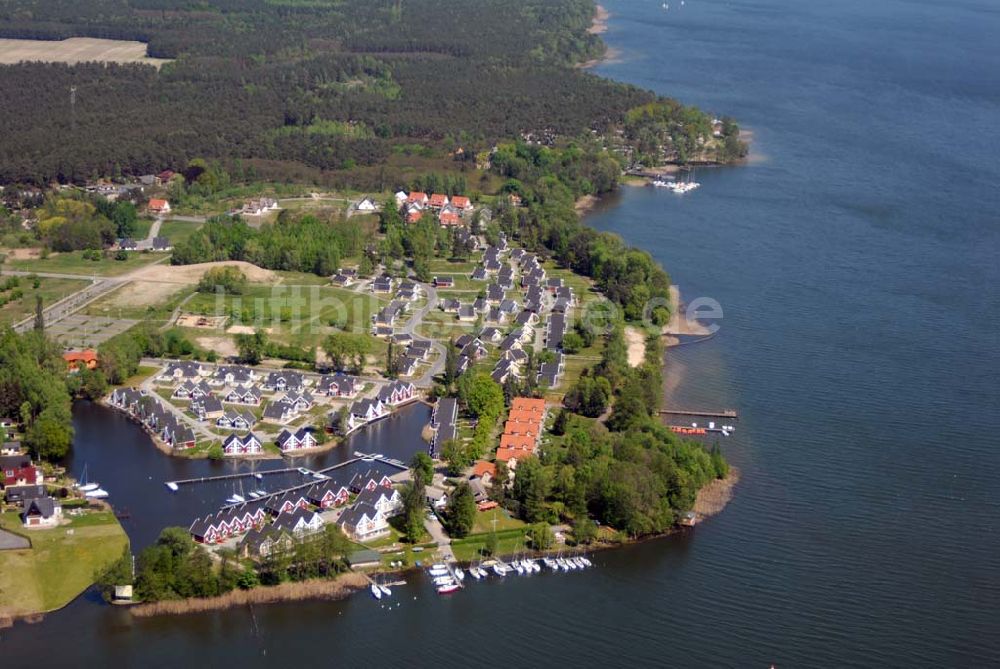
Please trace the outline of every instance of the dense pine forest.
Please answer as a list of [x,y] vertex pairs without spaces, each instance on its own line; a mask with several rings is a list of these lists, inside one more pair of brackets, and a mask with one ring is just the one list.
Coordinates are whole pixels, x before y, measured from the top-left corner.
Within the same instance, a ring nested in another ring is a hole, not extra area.
[[[417,147],[443,157],[462,149],[456,160],[474,163],[475,155],[500,140],[526,135],[547,138],[574,138],[624,125],[628,111],[654,101],[654,94],[592,75],[573,65],[602,52],[601,40],[587,32],[595,6],[590,0],[93,0],[0,0],[0,37],[58,39],[77,36],[147,41],[150,56],[175,59],[158,70],[146,65],[24,63],[0,68],[0,106],[0,182],[78,181],[99,175],[138,174],[185,165],[193,157],[252,160],[266,177],[289,178],[307,168],[348,175],[362,188],[383,187]],[[70,87],[76,87],[74,106],[70,104]]]

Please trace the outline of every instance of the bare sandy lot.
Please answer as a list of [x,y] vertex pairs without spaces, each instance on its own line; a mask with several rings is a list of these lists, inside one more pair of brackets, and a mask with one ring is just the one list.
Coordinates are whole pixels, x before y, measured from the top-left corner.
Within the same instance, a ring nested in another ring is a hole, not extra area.
[[183,288],[194,286],[208,269],[219,266],[229,265],[238,267],[251,283],[275,283],[279,278],[272,272],[245,262],[233,261],[226,261],[179,266],[160,264],[141,268],[129,275],[130,282],[109,296],[107,304],[113,308],[123,308],[152,306],[163,303]]
[[193,314],[181,314],[178,318],[176,324],[179,327],[184,327],[206,329],[221,329],[225,324],[226,320],[226,316],[208,316]]
[[213,351],[221,357],[228,357],[237,355],[238,351],[233,341],[228,337],[196,337],[195,342],[200,348]]
[[278,279],[277,275],[273,272],[242,261],[223,261],[217,262],[173,266],[161,264],[149,266],[136,271],[130,277],[137,281],[142,281],[181,284],[194,284],[198,282],[206,271],[212,268],[223,266],[234,266],[241,270],[250,283],[276,283]]
[[72,64],[88,62],[144,63],[158,68],[171,60],[147,57],[147,44],[136,41],[126,41],[76,37],[60,41],[40,40],[0,39],[0,64],[14,64],[27,61],[54,62]]
[[681,306],[680,292],[675,284],[670,287],[670,294],[672,310],[671,318],[669,322],[663,329],[663,335],[701,335],[706,336],[711,334],[711,330],[697,321],[692,319],[688,319]]

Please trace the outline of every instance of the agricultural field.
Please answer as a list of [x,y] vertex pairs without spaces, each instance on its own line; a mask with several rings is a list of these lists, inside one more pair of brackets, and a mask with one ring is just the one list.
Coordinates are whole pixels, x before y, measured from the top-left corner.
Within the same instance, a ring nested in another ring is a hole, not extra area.
[[147,45],[143,42],[75,37],[59,41],[45,40],[0,39],[0,64],[14,64],[27,61],[74,64],[86,62],[143,63],[158,68],[171,61],[167,59],[149,58],[147,54]]

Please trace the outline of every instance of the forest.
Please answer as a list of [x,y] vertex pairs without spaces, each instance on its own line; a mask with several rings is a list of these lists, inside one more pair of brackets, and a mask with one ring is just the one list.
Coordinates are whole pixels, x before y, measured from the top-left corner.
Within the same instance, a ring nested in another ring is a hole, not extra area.
[[[27,63],[0,67],[0,88],[31,93],[0,97],[0,182],[44,184],[53,180],[77,182],[103,175],[144,174],[182,166],[197,157],[228,161],[246,160],[272,179],[322,174],[334,185],[372,189],[398,178],[403,146],[420,145],[443,159],[454,153],[460,167],[497,142],[523,136],[543,137],[549,143],[607,132],[626,123],[630,111],[658,101],[652,93],[601,78],[573,66],[603,51],[599,37],[586,33],[594,8],[592,0],[344,0],[335,3],[259,0],[95,0],[84,3],[0,0],[0,37],[62,39],[73,35],[148,41],[150,56],[176,59],[159,70],[147,65]],[[674,138],[704,129],[704,113],[663,101]],[[684,133],[677,126],[694,121]]]

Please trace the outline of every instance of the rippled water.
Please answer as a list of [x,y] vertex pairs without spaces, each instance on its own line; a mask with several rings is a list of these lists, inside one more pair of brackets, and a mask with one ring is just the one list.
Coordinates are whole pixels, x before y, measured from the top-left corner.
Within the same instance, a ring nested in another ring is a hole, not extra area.
[[702,188],[683,197],[643,188],[627,188],[590,217],[592,225],[621,234],[663,260],[687,298],[710,296],[721,302],[726,312],[718,338],[668,353],[668,376],[680,383],[669,399],[675,406],[741,408],[739,432],[724,445],[744,476],[726,512],[684,535],[597,556],[598,568],[583,574],[549,575],[474,585],[453,598],[438,598],[420,578],[395,591],[393,610],[362,596],[340,603],[304,603],[141,622],[82,600],[43,623],[2,632],[5,657],[26,665],[42,645],[46,659],[170,666],[183,662],[259,666],[305,662],[402,665],[767,666],[985,666],[1000,662],[1000,533],[997,526],[998,421],[1000,244],[997,131],[1000,114],[1000,12],[985,0],[954,3],[763,0],[669,2],[607,0],[614,17],[606,39],[623,54],[598,73],[661,91],[720,113],[732,113],[754,131],[754,160],[746,167],[699,171]]

